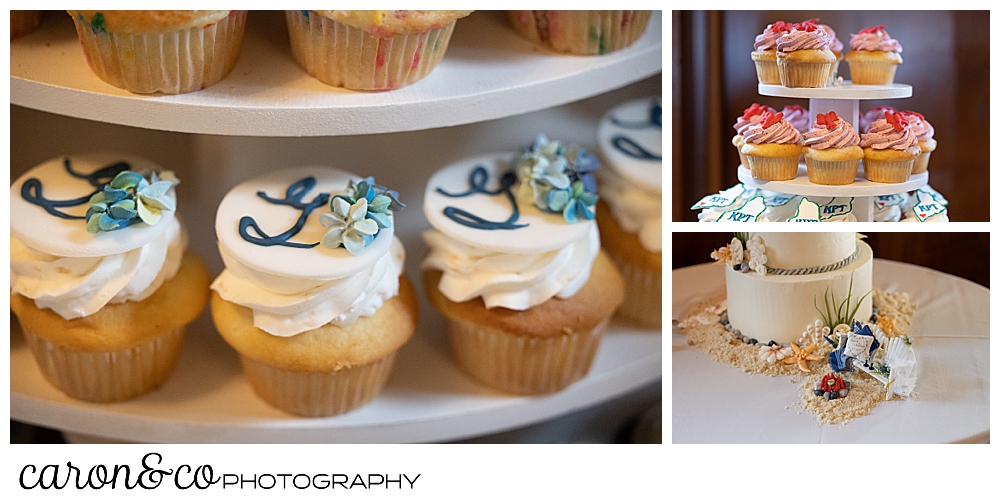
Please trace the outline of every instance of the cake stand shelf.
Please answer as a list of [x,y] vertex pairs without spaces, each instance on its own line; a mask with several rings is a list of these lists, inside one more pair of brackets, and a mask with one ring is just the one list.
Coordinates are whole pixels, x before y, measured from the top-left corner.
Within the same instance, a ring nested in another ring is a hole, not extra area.
[[226,79],[206,90],[180,95],[135,95],[101,81],[86,65],[70,16],[49,15],[35,32],[10,43],[11,104],[78,118],[160,130],[219,135],[264,136],[326,136],[411,131],[479,122],[552,107],[613,90],[662,72],[662,12],[655,10],[643,36],[629,48],[601,56],[569,56],[547,51],[520,37],[507,23],[501,12],[479,11],[458,22],[445,58],[431,74],[414,85],[387,92],[363,93],[328,86],[307,75],[291,58],[284,14],[280,11],[252,11],[248,16],[241,56],[236,67]]
[[[745,184],[759,188],[779,192],[807,196],[836,197],[855,197],[854,214],[859,222],[870,222],[874,220],[873,196],[899,193],[918,189],[928,183],[928,172],[912,175],[907,182],[896,184],[886,184],[867,181],[860,165],[858,174],[852,184],[837,186],[818,185],[808,181],[805,163],[800,163],[796,178],[787,181],[769,182],[754,180],[749,170],[741,165],[738,170],[738,179]],[[758,93],[767,96],[809,99],[809,118],[815,118],[817,114],[833,111],[837,116],[849,121],[854,129],[858,131],[859,101],[864,100],[908,98],[912,96],[912,85],[897,83],[886,85],[856,85],[847,80],[839,84],[818,88],[791,88],[780,85],[758,84]]]

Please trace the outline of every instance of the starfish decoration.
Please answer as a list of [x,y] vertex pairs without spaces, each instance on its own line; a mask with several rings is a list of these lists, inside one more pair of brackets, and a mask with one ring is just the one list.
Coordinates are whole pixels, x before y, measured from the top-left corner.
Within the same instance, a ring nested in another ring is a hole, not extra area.
[[811,353],[817,347],[816,343],[805,348],[801,348],[793,342],[789,342],[793,355],[784,359],[782,362],[789,364],[797,363],[802,370],[806,372],[811,372],[808,366],[808,360],[817,361],[822,359],[822,357]]
[[895,334],[895,318],[879,317],[876,326],[884,332],[887,336],[891,336]]

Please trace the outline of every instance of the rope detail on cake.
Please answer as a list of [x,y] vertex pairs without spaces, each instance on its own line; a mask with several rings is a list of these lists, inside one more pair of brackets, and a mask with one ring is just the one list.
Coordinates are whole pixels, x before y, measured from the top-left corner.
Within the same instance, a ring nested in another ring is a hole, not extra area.
[[845,267],[855,261],[861,252],[860,246],[856,246],[854,253],[845,259],[829,265],[817,267],[786,269],[767,267],[767,273],[777,275],[805,275],[829,272]]

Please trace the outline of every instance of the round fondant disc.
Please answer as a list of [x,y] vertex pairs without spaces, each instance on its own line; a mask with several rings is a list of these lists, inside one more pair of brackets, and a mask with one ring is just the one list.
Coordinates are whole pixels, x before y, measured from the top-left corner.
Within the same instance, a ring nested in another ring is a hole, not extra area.
[[[424,211],[431,225],[449,237],[473,246],[504,253],[523,254],[536,254],[561,248],[585,237],[594,221],[582,221],[572,224],[567,224],[561,214],[543,212],[533,205],[517,204],[520,215],[515,224],[528,224],[516,229],[479,229],[460,224],[444,214],[447,207],[462,209],[483,219],[495,222],[505,222],[512,214],[513,208],[506,194],[490,195],[478,193],[462,197],[450,197],[437,192],[439,188],[451,194],[466,193],[470,188],[470,175],[476,167],[482,166],[488,173],[487,190],[494,191],[499,188],[499,175],[508,170],[510,160],[516,157],[517,153],[495,153],[461,160],[441,169],[430,178],[425,194]],[[516,195],[516,183],[510,190]]]
[[[216,218],[216,232],[221,244],[243,265],[264,273],[285,277],[327,279],[343,278],[369,268],[388,251],[394,232],[394,226],[382,230],[360,255],[354,257],[343,247],[329,249],[319,242],[328,229],[320,224],[320,215],[331,212],[328,202],[309,214],[301,231],[289,238],[287,242],[307,244],[319,243],[311,248],[297,248],[280,245],[263,246],[246,240],[239,234],[240,221],[245,216],[252,217],[263,232],[272,237],[279,235],[294,227],[303,211],[289,205],[269,203],[257,195],[259,191],[272,198],[285,199],[288,188],[293,184],[308,177],[314,177],[317,183],[297,200],[303,203],[311,202],[320,192],[332,196],[345,191],[349,181],[359,182],[363,178],[351,173],[323,166],[303,166],[276,171],[242,183],[230,190],[219,205]],[[260,237],[250,228],[246,231],[251,236]]]
[[[616,106],[604,115],[598,127],[598,142],[602,156],[610,165],[601,169],[614,169],[621,176],[647,190],[658,192],[662,192],[662,130],[660,114],[654,114],[654,108],[661,108],[661,98],[657,96],[632,100]],[[614,138],[623,138],[616,146]]]
[[[10,187],[11,235],[19,239],[30,247],[48,254],[65,257],[99,257],[123,253],[146,245],[164,233],[174,216],[174,211],[163,210],[161,220],[153,226],[140,222],[121,229],[93,234],[87,232],[85,219],[69,219],[50,214],[46,209],[23,198],[21,192],[26,181],[33,178],[41,181],[41,196],[50,201],[74,200],[91,194],[97,188],[84,178],[73,177],[65,168],[65,160],[69,160],[71,169],[77,174],[89,175],[102,168],[121,162],[129,163],[131,171],[141,172],[145,170],[162,171],[162,167],[150,161],[134,155],[118,153],[91,153],[56,157],[39,164],[17,179]],[[85,203],[70,207],[59,207],[55,209],[67,215],[84,217],[90,205]],[[168,194],[176,200],[176,196],[172,188]]]

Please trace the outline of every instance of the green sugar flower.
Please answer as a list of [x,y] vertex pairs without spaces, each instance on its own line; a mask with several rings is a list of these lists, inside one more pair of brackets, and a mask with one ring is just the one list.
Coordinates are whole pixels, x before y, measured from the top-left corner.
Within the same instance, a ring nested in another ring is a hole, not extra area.
[[141,221],[149,225],[154,225],[162,218],[162,210],[175,210],[174,200],[168,194],[169,189],[180,182],[169,170],[159,176],[155,173],[151,175],[152,183],[138,173],[130,171],[122,171],[100,192],[94,194],[89,201],[90,207],[85,215],[87,231],[92,234],[124,228]]

